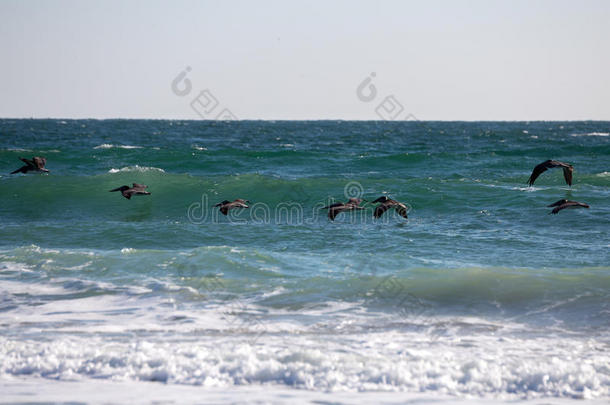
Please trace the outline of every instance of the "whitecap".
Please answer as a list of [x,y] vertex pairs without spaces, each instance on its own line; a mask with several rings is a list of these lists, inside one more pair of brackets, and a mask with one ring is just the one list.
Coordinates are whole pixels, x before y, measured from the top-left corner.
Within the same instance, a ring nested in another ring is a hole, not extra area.
[[141,146],[131,145],[124,145],[106,144],[106,143],[94,147],[94,149],[109,149],[113,148],[128,149],[138,149],[142,148]]
[[578,133],[572,134],[570,135],[575,137],[586,136],[597,136],[606,137],[610,136],[610,133],[606,132],[592,132],[588,133],[582,133],[578,134]]
[[130,172],[142,172],[155,171],[163,173],[165,173],[165,171],[164,170],[160,168],[143,166],[136,165],[134,166],[130,166],[121,168],[121,169],[112,168],[107,172],[109,173]]

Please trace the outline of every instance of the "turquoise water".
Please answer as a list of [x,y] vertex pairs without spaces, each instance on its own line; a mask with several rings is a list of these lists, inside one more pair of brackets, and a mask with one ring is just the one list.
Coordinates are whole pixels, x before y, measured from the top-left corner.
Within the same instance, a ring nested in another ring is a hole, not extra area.
[[[0,375],[70,379],[102,378],[218,386],[273,384],[313,390],[391,390],[499,397],[609,397],[610,287],[610,122],[222,122],[143,120],[4,120],[0,121],[0,317]],[[410,206],[408,221],[390,210],[379,220],[372,220],[373,205],[358,213],[342,213],[331,223],[319,207],[354,196],[371,201],[384,193]],[[563,160],[575,166],[573,187],[566,186],[560,169],[546,171],[531,188],[526,183],[533,166],[547,159]],[[18,157],[45,156],[50,174],[8,175],[20,166]],[[147,184],[152,195],[128,200],[107,190],[135,182]],[[223,217],[212,205],[236,198],[250,199],[252,208]],[[546,206],[562,198],[586,202],[592,207],[550,215]],[[332,359],[332,373],[324,359]]]

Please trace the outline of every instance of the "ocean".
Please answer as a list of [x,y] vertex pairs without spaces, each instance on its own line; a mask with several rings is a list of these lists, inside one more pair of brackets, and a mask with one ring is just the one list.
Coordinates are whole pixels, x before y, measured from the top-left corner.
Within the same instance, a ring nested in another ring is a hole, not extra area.
[[[0,119],[0,392],[0,402],[71,401],[69,391],[85,402],[131,397],[134,402],[161,399],[180,402],[363,403],[412,400],[465,401],[564,401],[582,399],[605,402],[610,398],[610,122],[446,122],[102,120]],[[566,186],[560,168],[544,172],[530,188],[526,183],[534,166],[550,158],[574,164],[574,184]],[[374,220],[372,201],[383,194],[408,205],[408,220],[392,210]],[[364,210],[342,213],[330,222],[323,207],[350,197],[365,198]],[[50,174],[8,174],[22,165],[18,157],[45,156]],[[126,199],[110,189],[134,183],[145,183],[152,195]],[[564,198],[588,203],[589,209],[564,210],[552,216],[547,205]],[[238,198],[248,199],[250,207],[221,216],[215,203]],[[94,393],[117,392],[110,399]]]

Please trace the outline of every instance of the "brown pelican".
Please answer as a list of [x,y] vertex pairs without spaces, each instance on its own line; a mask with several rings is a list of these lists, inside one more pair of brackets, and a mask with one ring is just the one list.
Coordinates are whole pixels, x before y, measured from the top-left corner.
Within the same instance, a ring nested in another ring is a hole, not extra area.
[[556,168],[557,167],[561,167],[563,170],[564,179],[570,187],[572,183],[573,166],[569,164],[562,162],[554,160],[548,160],[539,164],[534,168],[532,173],[528,180],[529,186],[532,186],[539,175],[546,171],[548,169]]
[[124,198],[130,199],[134,195],[149,195],[152,193],[145,191],[148,186],[141,184],[133,183],[133,186],[131,187],[124,185],[118,188],[109,191],[112,192],[120,191]]
[[382,203],[377,206],[374,212],[374,217],[377,218],[381,217],[382,214],[391,208],[394,208],[402,217],[407,218],[407,213],[408,209],[406,205],[402,203],[395,200],[391,199],[386,196],[382,196],[372,202],[373,203]]
[[43,167],[46,165],[46,158],[37,156],[32,158],[32,160],[27,159],[19,157],[19,159],[23,161],[26,165],[10,173],[12,174],[18,173],[20,172],[25,174],[30,171],[47,172],[50,171]]
[[346,211],[361,210],[365,208],[359,206],[361,202],[367,200],[356,198],[349,198],[348,202],[344,203],[334,203],[321,209],[328,209],[328,218],[333,222],[335,218],[339,213]]
[[571,201],[566,199],[562,199],[550,205],[547,206],[550,207],[555,207],[551,212],[552,214],[556,214],[560,211],[564,209],[571,208],[577,208],[581,207],[585,208],[589,208],[588,204],[575,201]]
[[248,208],[250,207],[246,204],[251,202],[250,201],[243,199],[237,199],[232,202],[225,200],[213,206],[216,207],[220,207],[220,212],[225,215],[227,215],[229,210],[231,209],[242,208]]

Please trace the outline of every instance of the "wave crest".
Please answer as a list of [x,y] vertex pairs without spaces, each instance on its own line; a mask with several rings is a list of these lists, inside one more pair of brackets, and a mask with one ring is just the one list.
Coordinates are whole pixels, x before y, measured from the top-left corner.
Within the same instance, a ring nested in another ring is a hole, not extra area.
[[160,168],[144,166],[134,165],[136,166],[130,166],[121,168],[121,169],[112,168],[107,172],[109,173],[130,172],[141,172],[141,173],[145,172],[154,171],[162,173],[166,173],[164,172],[166,171]]

